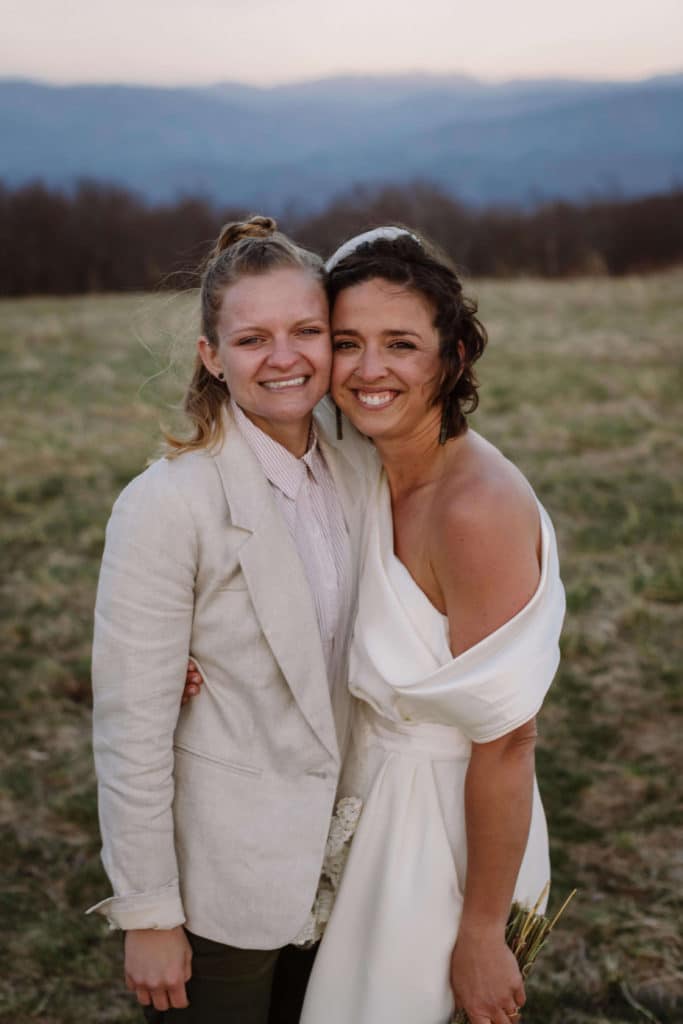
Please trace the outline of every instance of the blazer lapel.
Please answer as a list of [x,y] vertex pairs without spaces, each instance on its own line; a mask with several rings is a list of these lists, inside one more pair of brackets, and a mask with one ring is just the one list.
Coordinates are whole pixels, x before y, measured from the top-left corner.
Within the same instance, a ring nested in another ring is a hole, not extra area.
[[232,525],[243,529],[248,533],[239,550],[239,558],[261,629],[305,718],[327,750],[337,759],[339,754],[325,662],[314,603],[302,564],[283,518],[275,502],[270,485],[253,453],[238,431],[228,412],[223,447],[214,457],[231,514]]
[[333,478],[336,491],[342,506],[344,517],[349,533],[354,563],[360,546],[362,531],[362,510],[365,503],[358,496],[363,496],[365,485],[361,476],[361,472],[352,462],[344,450],[343,443],[337,441],[332,427],[333,421],[327,401],[323,400],[316,408],[315,415],[317,433],[320,446]]

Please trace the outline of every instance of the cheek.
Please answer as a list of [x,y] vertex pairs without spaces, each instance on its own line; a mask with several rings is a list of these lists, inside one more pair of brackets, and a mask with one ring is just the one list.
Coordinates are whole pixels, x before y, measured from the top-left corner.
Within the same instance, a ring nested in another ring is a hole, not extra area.
[[308,350],[307,355],[309,362],[315,367],[317,371],[325,375],[329,379],[332,369],[332,350],[329,338],[321,338],[314,348]]
[[255,368],[253,364],[255,359],[250,359],[247,350],[232,348],[221,353],[221,362],[226,378],[226,382],[229,391],[234,392],[238,391],[242,388],[251,380]]
[[338,356],[332,360],[332,367],[330,389],[332,395],[335,400],[343,398],[343,387],[344,383],[348,377],[348,368],[345,364],[343,359]]
[[422,386],[422,391],[431,398],[434,392],[440,385],[443,375],[443,369],[442,364],[438,356],[425,359],[417,369],[416,376],[416,380],[420,382]]

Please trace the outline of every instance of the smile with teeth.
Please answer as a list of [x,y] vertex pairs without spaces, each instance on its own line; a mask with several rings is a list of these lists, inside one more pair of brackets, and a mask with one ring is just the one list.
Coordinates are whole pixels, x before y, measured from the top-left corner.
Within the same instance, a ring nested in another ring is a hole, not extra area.
[[292,378],[285,380],[281,380],[265,381],[261,382],[262,386],[269,390],[282,390],[294,387],[299,387],[305,384],[308,378],[304,375],[299,377]]
[[388,406],[397,396],[398,392],[393,390],[386,390],[373,392],[357,390],[355,393],[357,399],[365,408],[378,409]]

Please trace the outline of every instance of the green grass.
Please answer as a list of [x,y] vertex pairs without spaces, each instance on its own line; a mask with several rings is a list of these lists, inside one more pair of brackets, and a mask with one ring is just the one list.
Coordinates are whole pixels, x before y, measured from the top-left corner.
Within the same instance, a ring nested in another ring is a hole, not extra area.
[[[683,485],[680,471],[683,433],[680,412],[683,271],[617,280],[478,282],[476,289],[492,343],[481,364],[481,406],[474,423],[524,470],[552,515],[558,531],[569,610],[563,641],[563,664],[540,720],[539,775],[551,833],[556,903],[574,885],[580,893],[541,958],[528,987],[527,1024],[627,1024],[651,1020],[672,1024],[683,1019],[683,951],[680,937],[682,824],[680,802]],[[0,640],[4,661],[0,697],[4,741],[0,755],[0,861],[9,867],[0,895],[4,971],[0,979],[0,1021],[72,1024],[85,1020],[123,1024],[140,1020],[121,979],[120,938],[82,910],[109,891],[101,869],[89,735],[89,651],[93,600],[106,520],[114,496],[157,450],[159,421],[172,422],[195,337],[194,299],[167,295],[6,301],[0,315],[2,572]],[[180,369],[167,369],[173,354],[180,354]]]

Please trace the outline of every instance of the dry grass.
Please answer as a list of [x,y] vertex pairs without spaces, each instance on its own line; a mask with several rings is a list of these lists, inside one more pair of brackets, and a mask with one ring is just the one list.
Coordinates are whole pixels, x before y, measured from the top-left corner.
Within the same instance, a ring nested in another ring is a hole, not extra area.
[[[683,271],[653,277],[565,282],[481,282],[477,290],[492,342],[481,367],[482,405],[476,425],[524,469],[557,523],[569,603],[563,665],[540,722],[539,773],[550,824],[557,898],[576,885],[580,893],[540,961],[531,982],[527,1024],[614,1024],[653,1020],[668,1024],[683,1018],[683,960],[680,933],[683,831],[679,776],[683,498],[680,412]],[[5,301],[0,328],[4,419],[0,439],[4,470],[1,495],[3,573],[0,636],[5,657],[0,709],[6,736],[0,756],[2,860],[9,869],[1,895],[5,970],[0,981],[0,1019],[11,1023],[132,1022],[139,1018],[121,984],[119,942],[81,910],[107,892],[98,859],[97,824],[89,746],[89,647],[93,598],[106,518],[114,496],[156,450],[159,412],[179,397],[179,374],[162,371],[174,346],[192,338],[194,306],[186,297],[129,297]]]

